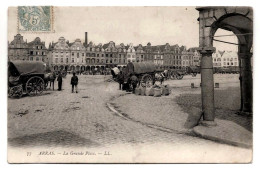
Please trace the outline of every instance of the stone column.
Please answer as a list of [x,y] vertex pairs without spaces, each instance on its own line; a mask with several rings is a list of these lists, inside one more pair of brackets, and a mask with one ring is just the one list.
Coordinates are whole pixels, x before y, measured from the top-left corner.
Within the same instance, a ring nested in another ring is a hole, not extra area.
[[242,97],[241,98],[243,99],[242,110],[243,112],[247,112],[251,113],[252,112],[253,96],[253,81],[252,77],[251,60],[252,54],[249,52],[245,53],[239,53],[239,57],[241,60],[241,72],[242,94],[241,93]]
[[202,101],[203,121],[201,122],[202,124],[211,125],[216,125],[215,121],[214,123],[215,115],[214,96],[214,87],[213,68],[212,54],[215,50],[215,48],[213,47],[205,47],[200,50],[201,56],[201,81],[202,85],[201,90]]

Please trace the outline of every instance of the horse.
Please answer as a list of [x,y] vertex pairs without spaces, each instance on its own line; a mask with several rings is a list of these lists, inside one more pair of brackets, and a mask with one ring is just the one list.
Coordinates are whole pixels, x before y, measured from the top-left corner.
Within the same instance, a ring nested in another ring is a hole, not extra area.
[[159,81],[162,85],[164,80],[165,80],[166,76],[167,75],[163,72],[159,73],[156,73],[155,76],[155,81]]
[[56,74],[53,72],[51,73],[46,73],[44,76],[45,88],[46,90],[50,81],[50,89],[52,84],[53,86],[53,91],[54,89],[54,82],[56,78]]

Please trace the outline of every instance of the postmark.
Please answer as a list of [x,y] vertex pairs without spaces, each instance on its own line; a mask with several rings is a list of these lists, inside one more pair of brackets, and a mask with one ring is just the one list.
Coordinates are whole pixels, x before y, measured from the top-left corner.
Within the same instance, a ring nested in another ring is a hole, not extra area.
[[18,32],[53,32],[53,8],[50,6],[19,6],[18,9]]

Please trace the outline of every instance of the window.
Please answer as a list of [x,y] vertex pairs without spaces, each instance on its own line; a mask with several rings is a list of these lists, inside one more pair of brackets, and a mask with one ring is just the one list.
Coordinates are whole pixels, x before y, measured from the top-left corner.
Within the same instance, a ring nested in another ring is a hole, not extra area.
[[97,54],[97,57],[99,57],[99,54]]
[[79,58],[79,53],[77,53],[77,58]]
[[102,54],[102,57],[104,57],[104,54]]
[[72,58],[72,63],[74,63],[74,58]]
[[84,53],[82,53],[82,56],[84,56]]
[[68,58],[66,58],[66,63],[68,63]]
[[60,59],[61,63],[63,63],[63,58]]
[[55,63],[58,63],[58,58],[55,58]]
[[36,57],[36,61],[39,61],[39,57]]
[[33,51],[30,51],[30,55],[33,55]]
[[110,57],[112,57],[112,54],[110,54]]
[[33,57],[30,57],[30,61],[33,61]]
[[106,54],[106,57],[108,57],[108,54]]

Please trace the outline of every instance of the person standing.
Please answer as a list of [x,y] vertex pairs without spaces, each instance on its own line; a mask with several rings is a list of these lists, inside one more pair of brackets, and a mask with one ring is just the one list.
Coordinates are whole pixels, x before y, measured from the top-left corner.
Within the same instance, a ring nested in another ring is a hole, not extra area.
[[137,86],[138,82],[138,77],[137,79],[136,75],[132,75],[130,79],[131,80],[132,88],[133,88],[132,92],[135,93],[135,90]]
[[119,84],[119,90],[123,89],[122,88],[123,83],[124,83],[123,73],[121,70],[117,76],[117,80]]
[[58,83],[58,91],[61,91],[62,89],[62,75],[60,71],[59,71],[57,79]]
[[76,90],[76,93],[78,93],[78,87],[77,89],[78,81],[78,77],[77,77],[75,72],[74,72],[72,77],[71,80],[72,89],[72,93],[74,93],[74,86]]

